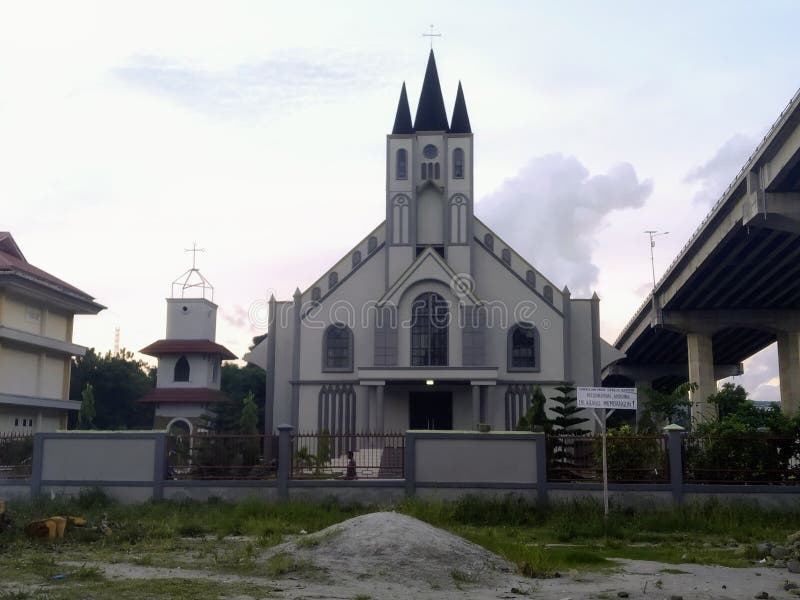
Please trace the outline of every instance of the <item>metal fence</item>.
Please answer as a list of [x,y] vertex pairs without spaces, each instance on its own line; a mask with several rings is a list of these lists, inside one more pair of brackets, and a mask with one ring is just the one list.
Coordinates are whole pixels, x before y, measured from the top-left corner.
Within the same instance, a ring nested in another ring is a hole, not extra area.
[[800,485],[800,437],[766,435],[728,436],[688,435],[683,438],[683,480],[687,483],[730,484],[767,484]]
[[[618,483],[669,483],[669,456],[666,435],[608,435],[607,440],[608,481]],[[547,436],[547,481],[596,483],[602,480],[602,436],[598,435],[570,436],[566,435]]]
[[[312,433],[292,435],[292,466],[291,477],[295,479],[401,479],[405,477],[405,433],[381,434],[327,434]],[[352,451],[352,458],[348,455]]]
[[277,451],[277,436],[254,435],[197,434],[191,435],[166,436],[166,461],[165,478],[176,480],[190,480],[194,479],[207,480],[269,479],[276,478],[278,452]]
[[0,434],[0,479],[27,479],[31,477],[33,450],[33,434]]

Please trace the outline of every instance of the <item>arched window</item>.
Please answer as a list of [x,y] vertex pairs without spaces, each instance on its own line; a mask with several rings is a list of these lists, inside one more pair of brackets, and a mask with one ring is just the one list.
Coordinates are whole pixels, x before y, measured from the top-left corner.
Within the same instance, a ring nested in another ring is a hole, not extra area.
[[188,361],[186,357],[182,355],[176,363],[174,370],[174,381],[179,382],[188,382],[190,378],[190,366]]
[[407,179],[407,153],[406,149],[398,149],[396,157],[396,179]]
[[493,251],[494,249],[494,239],[492,235],[488,233],[484,235],[484,244],[489,250]]
[[507,264],[511,265],[511,252],[508,248],[503,248],[501,254],[502,260]]
[[427,179],[427,163],[422,162],[424,163],[421,163],[421,179],[423,180]]
[[458,179],[464,177],[464,151],[460,148],[456,148],[453,152],[453,177]]
[[441,163],[437,162],[434,165],[434,174],[435,172],[434,178],[436,179],[440,179],[440,164]]
[[551,304],[553,303],[553,290],[551,286],[547,285],[543,288],[544,297],[547,302]]
[[534,271],[532,270],[527,270],[526,275],[526,281],[528,285],[534,288],[535,288],[536,284],[536,275]]
[[352,267],[354,268],[359,265],[362,259],[361,253],[359,250],[355,250],[352,256]]
[[508,339],[508,371],[523,370],[539,370],[538,358],[539,352],[539,342],[538,333],[535,327],[529,323],[518,323],[509,330]]
[[448,366],[448,326],[449,318],[447,302],[438,294],[429,291],[417,297],[414,301],[411,308],[412,317],[411,332],[411,366]]
[[334,287],[338,284],[338,274],[336,271],[332,271],[334,272],[329,273],[328,284],[329,289],[333,288]]
[[374,236],[370,236],[368,240],[368,253],[372,253],[376,250],[378,245],[378,241],[376,237]]
[[353,339],[352,332],[345,324],[333,324],[326,329],[323,339],[323,371],[345,371],[349,372],[353,370]]

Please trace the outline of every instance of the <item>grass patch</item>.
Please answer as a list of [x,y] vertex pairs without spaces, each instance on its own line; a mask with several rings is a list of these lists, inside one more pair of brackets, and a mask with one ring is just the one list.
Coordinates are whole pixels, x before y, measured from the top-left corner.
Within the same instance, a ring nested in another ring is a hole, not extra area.
[[[14,527],[0,535],[0,558],[4,579],[26,585],[48,583],[48,594],[69,592],[80,587],[84,592],[103,582],[101,570],[87,567],[80,569],[63,567],[60,563],[117,562],[159,567],[183,567],[244,574],[262,574],[276,578],[300,571],[314,577],[312,570],[285,552],[262,560],[263,551],[304,530],[310,534],[296,538],[298,548],[312,548],[339,532],[336,528],[322,536],[313,534],[327,527],[378,508],[329,502],[315,503],[299,501],[270,503],[254,497],[235,504],[216,500],[208,502],[164,502],[124,505],[113,502],[102,492],[90,491],[73,500],[47,498],[9,504]],[[408,499],[391,508],[448,530],[490,550],[511,562],[524,575],[541,577],[573,569],[596,570],[615,567],[614,558],[643,559],[675,564],[692,563],[745,566],[756,557],[755,544],[765,540],[780,541],[799,527],[800,509],[779,511],[758,509],[752,504],[731,504],[714,501],[671,508],[614,509],[608,519],[604,519],[601,503],[589,501],[556,503],[544,508],[510,497],[491,501],[468,498],[449,503]],[[68,529],[66,539],[54,541],[28,540],[21,531],[26,522],[55,514],[80,515],[89,519],[89,527]],[[105,517],[114,533],[106,537],[92,528]],[[49,578],[62,572],[70,575],[55,585]],[[232,541],[226,536],[246,536]]]

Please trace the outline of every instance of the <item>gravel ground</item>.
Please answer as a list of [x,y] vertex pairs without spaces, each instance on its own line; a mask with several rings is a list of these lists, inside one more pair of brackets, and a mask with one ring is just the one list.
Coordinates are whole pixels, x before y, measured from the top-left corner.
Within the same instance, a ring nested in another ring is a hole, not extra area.
[[[151,567],[120,563],[87,563],[101,568],[108,579],[140,579],[179,578],[262,584],[271,588],[270,598],[297,599],[351,599],[359,597],[375,600],[482,599],[486,598],[605,599],[624,597],[668,600],[680,595],[684,600],[737,599],[754,598],[763,593],[774,599],[799,598],[783,588],[787,581],[800,585],[800,576],[790,574],[786,569],[754,568],[738,569],[690,564],[677,565],[643,561],[619,560],[619,568],[611,571],[581,573],[574,571],[554,579],[528,579],[515,574],[510,564],[483,548],[454,535],[413,518],[394,513],[372,513],[343,522],[311,535],[304,535],[269,550],[258,559],[265,563],[265,576],[242,576],[202,570]],[[266,564],[279,555],[292,558],[298,568],[278,577],[266,577]]]

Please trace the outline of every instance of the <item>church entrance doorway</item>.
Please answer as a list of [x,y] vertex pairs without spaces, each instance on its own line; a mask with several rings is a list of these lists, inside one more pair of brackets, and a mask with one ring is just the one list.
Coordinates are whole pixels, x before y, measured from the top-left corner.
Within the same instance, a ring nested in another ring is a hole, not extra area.
[[453,422],[452,392],[410,392],[409,397],[409,429],[424,430],[452,430]]

